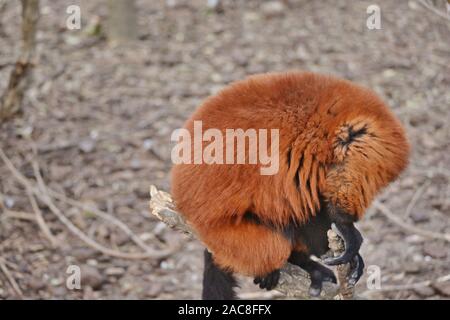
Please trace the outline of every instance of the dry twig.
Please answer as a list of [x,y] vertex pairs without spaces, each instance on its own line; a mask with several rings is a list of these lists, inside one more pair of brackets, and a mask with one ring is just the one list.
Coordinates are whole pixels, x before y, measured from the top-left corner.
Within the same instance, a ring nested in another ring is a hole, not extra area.
[[[425,0],[418,0],[419,4],[420,4],[434,14],[448,21],[450,21],[450,15],[447,14],[441,11],[427,1]],[[448,5],[450,5],[449,3]]]
[[0,147],[0,157],[14,177],[26,190],[30,190],[38,199],[42,201],[59,220],[62,223],[75,235],[83,241],[88,246],[103,253],[103,254],[119,258],[128,259],[161,259],[171,255],[178,248],[171,248],[163,250],[153,250],[142,253],[127,253],[105,247],[94,240],[90,238],[71,222],[54,203],[48,194],[47,189],[39,172],[38,168],[34,166],[35,175],[38,183],[38,187],[33,186],[31,182],[17,170],[11,161],[6,155]]
[[0,269],[4,274],[13,289],[18,297],[23,298],[23,294],[22,291],[7,267],[6,261],[1,257],[0,258]]
[[[148,246],[124,223],[110,214],[70,198],[63,194],[55,191],[51,189],[46,186],[40,173],[41,171],[38,163],[35,158],[32,161],[32,166],[36,177],[40,185],[45,186],[44,192],[48,195],[60,201],[85,211],[87,211],[105,220],[114,225],[124,232],[134,243],[146,252],[151,252],[154,250]],[[34,157],[38,157],[38,149],[36,145],[31,142]]]
[[152,248],[145,244],[146,243],[140,239],[127,225],[120,220],[109,214],[98,209],[85,204],[76,200],[69,198],[63,194],[57,192],[47,187],[47,191],[50,196],[60,201],[81,209],[82,210],[87,211],[109,222],[117,227],[121,230],[138,246],[142,249],[147,252],[151,252]]
[[6,210],[4,208],[4,211],[0,219],[16,219],[30,221],[36,221],[36,218],[35,214],[20,211]]
[[27,189],[27,195],[30,201],[30,203],[35,213],[35,219],[38,225],[45,236],[49,241],[52,247],[56,247],[57,245],[57,240],[52,233],[50,229],[46,223],[43,217],[43,215],[31,190]]
[[383,204],[377,200],[375,200],[374,205],[379,211],[391,221],[402,228],[411,232],[428,238],[444,240],[450,242],[450,234],[440,233],[430,231],[421,229],[414,226],[404,221],[400,218],[393,214],[391,210]]

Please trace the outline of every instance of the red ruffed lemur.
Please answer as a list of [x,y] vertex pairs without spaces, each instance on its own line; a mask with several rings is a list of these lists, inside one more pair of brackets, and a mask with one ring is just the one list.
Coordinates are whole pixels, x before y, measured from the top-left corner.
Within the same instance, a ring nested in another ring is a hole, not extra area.
[[[351,264],[350,282],[357,283],[363,272],[364,264],[359,252],[363,238],[354,226],[379,191],[395,179],[408,164],[409,146],[401,124],[385,104],[373,91],[348,81],[331,76],[307,72],[258,74],[233,83],[205,101],[186,123],[184,128],[193,134],[195,121],[202,121],[203,131],[214,127],[224,134],[224,146],[226,129],[279,129],[279,165],[277,174],[261,175],[260,164],[185,163],[174,165],[172,172],[172,194],[177,208],[196,232],[206,247],[202,299],[234,299],[236,282],[233,272],[254,277],[255,284],[269,290],[277,285],[281,267],[287,262],[300,266],[311,275],[310,295],[319,296],[323,281],[337,282],[333,272],[319,262],[309,259],[313,255],[321,258],[328,250],[327,231],[334,223],[345,243],[345,251],[340,257],[328,258],[323,261],[326,265]],[[192,149],[206,146],[208,142],[204,139],[200,146],[192,142]]]

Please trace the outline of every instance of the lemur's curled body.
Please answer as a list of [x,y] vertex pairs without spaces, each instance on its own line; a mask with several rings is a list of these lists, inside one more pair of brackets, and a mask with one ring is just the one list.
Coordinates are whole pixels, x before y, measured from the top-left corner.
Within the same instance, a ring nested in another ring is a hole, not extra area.
[[260,164],[180,164],[174,166],[172,173],[172,192],[177,208],[194,228],[206,246],[203,299],[230,299],[234,297],[232,288],[235,284],[233,272],[253,276],[261,288],[271,289],[277,284],[280,268],[288,261],[298,265],[310,273],[312,281],[310,292],[314,296],[320,293],[322,281],[335,281],[333,273],[323,265],[309,259],[310,255],[322,256],[327,250],[327,231],[333,222],[344,238],[347,249],[342,256],[325,261],[329,266],[351,261],[354,267],[350,281],[356,282],[362,274],[363,262],[358,252],[363,238],[352,223],[359,219],[379,191],[398,176],[408,162],[409,147],[402,126],[385,104],[370,90],[347,81],[330,76],[305,72],[291,72],[258,75],[233,83],[205,101],[185,124],[185,128],[193,132],[194,121],[202,120],[203,129],[216,128],[223,132],[227,129],[279,129],[279,171],[273,175],[261,175]]

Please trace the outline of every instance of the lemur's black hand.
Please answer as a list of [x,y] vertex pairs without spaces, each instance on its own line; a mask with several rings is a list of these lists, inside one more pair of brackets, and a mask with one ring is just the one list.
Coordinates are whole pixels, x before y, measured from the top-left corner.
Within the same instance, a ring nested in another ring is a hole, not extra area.
[[258,284],[261,289],[271,290],[275,288],[278,283],[280,276],[280,270],[278,269],[263,277],[258,277],[254,278],[254,284]]
[[341,256],[325,259],[324,263],[328,265],[338,265],[352,262],[358,253],[363,240],[363,239],[360,233],[355,227],[353,223],[335,223],[335,225],[339,235],[341,236],[344,241],[345,246],[345,250]]

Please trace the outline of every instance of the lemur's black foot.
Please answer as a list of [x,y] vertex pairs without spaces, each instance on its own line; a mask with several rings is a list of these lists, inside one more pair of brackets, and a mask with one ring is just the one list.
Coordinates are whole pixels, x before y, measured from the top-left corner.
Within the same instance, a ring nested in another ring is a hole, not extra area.
[[288,261],[293,264],[297,265],[306,271],[310,276],[311,280],[311,284],[309,290],[309,295],[315,297],[320,295],[322,288],[322,283],[325,281],[335,283],[337,283],[337,280],[332,270],[329,269],[317,262],[311,260],[307,254],[299,252],[292,252],[292,253]]
[[[314,266],[315,269],[310,270],[306,270],[309,274],[311,278],[311,284],[309,290],[309,292],[310,296],[315,297],[319,296],[321,292],[322,288],[322,283],[325,281],[334,283],[338,283],[337,282],[336,278],[333,272],[329,269],[323,266],[318,263]],[[312,263],[315,261],[311,261]]]
[[348,281],[350,285],[355,285],[361,277],[363,273],[364,267],[365,265],[363,260],[359,253],[358,253],[350,263],[351,269],[351,271],[348,277]]
[[255,277],[253,282],[255,283],[253,284],[258,284],[261,289],[271,290],[275,288],[278,283],[280,276],[280,270],[278,269],[263,277]]

